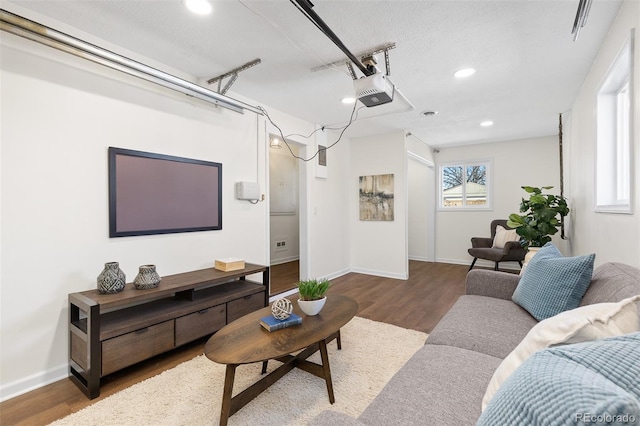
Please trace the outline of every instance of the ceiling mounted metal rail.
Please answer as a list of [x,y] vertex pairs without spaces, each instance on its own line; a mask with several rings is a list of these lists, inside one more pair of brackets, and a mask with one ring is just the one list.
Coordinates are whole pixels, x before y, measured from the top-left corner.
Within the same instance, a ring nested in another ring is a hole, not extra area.
[[[218,81],[218,88],[217,93],[224,95],[229,89],[237,79],[239,73],[248,69],[261,63],[261,59],[257,58],[240,66],[218,76],[207,80],[207,84],[212,84]],[[222,86],[222,81],[228,77],[230,78],[223,88]]]
[[264,114],[259,108],[217,93],[180,78],[89,43],[4,10],[0,8],[0,29],[7,32],[29,39],[122,72],[202,100],[241,113],[246,110],[259,114]]
[[[386,75],[390,77],[389,50],[396,48],[396,42],[391,42],[358,54],[355,56],[359,57],[361,62],[365,62],[365,59],[372,57],[380,53],[384,53],[386,71]],[[357,79],[352,68],[352,62],[348,59],[344,59],[328,64],[319,66],[311,69],[312,73],[313,72],[329,69],[339,66],[346,65],[354,80]]]
[[571,34],[574,35],[573,41],[577,41],[581,28],[585,26],[590,11],[592,0],[579,0],[579,3]]
[[290,0],[300,11],[346,55],[353,64],[357,66],[360,71],[366,76],[374,75],[376,72],[375,68],[365,66],[343,43],[338,37],[320,17],[320,16],[313,11],[313,4],[308,0]]

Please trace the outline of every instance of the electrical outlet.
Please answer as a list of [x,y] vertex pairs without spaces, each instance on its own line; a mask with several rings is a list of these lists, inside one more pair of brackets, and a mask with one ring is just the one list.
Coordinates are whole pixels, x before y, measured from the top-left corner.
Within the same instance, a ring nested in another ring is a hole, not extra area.
[[287,250],[286,241],[283,239],[279,239],[273,242],[275,243],[274,247],[274,250],[277,251],[283,251]]

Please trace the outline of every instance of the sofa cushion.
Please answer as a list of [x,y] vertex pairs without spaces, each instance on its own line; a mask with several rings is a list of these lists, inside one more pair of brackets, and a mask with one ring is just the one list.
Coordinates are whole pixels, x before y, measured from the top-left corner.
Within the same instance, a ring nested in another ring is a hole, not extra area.
[[617,336],[640,331],[640,324],[636,302],[640,300],[640,296],[636,296],[617,303],[606,303],[590,305],[563,312],[555,316],[542,321],[532,328],[523,340],[502,362],[493,375],[483,399],[483,411],[500,386],[518,367],[536,351],[553,346],[591,341],[608,337]]
[[563,311],[578,307],[591,281],[595,254],[575,257],[564,257],[552,243],[548,243],[541,248],[528,264],[522,277],[511,299],[532,314],[536,319],[541,320],[554,316]]
[[491,376],[501,359],[469,350],[447,346],[435,345],[425,345],[396,373],[379,394],[358,418],[359,421],[368,425],[474,425],[480,415],[480,408],[483,395]]
[[483,296],[465,295],[460,297],[452,307],[436,326],[427,339],[426,344],[431,345],[448,345],[479,352],[503,359],[516,347],[529,331],[533,327],[538,323],[530,314],[512,301]]
[[516,424],[583,424],[596,423],[595,419],[603,419],[597,424],[635,424],[640,418],[640,332],[623,336],[538,351],[521,365],[498,391],[479,419],[477,425]]

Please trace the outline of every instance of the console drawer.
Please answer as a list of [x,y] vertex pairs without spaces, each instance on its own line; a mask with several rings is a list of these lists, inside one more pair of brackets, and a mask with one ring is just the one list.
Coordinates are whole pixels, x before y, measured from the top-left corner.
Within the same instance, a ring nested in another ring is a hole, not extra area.
[[174,348],[174,320],[169,320],[153,326],[148,327],[116,337],[106,340],[102,342],[102,374],[103,376]]
[[264,307],[264,299],[265,295],[263,290],[262,292],[252,294],[239,299],[234,300],[227,302],[227,324],[247,314],[255,311]]
[[213,333],[223,327],[226,322],[226,304],[221,304],[176,319],[175,328],[175,345],[179,346],[199,338]]

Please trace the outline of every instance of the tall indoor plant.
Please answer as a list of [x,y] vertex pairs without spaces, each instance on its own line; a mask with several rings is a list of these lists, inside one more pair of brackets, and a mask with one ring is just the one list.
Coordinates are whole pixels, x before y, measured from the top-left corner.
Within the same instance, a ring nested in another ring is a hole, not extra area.
[[568,215],[569,211],[566,200],[563,196],[542,193],[542,192],[553,188],[553,186],[547,186],[540,188],[528,186],[521,187],[530,195],[528,199],[522,198],[520,206],[520,214],[513,213],[509,217],[507,224],[510,227],[516,229],[516,233],[522,237],[522,245],[527,248],[540,247],[551,241],[551,236],[556,234],[562,223],[563,218]]

